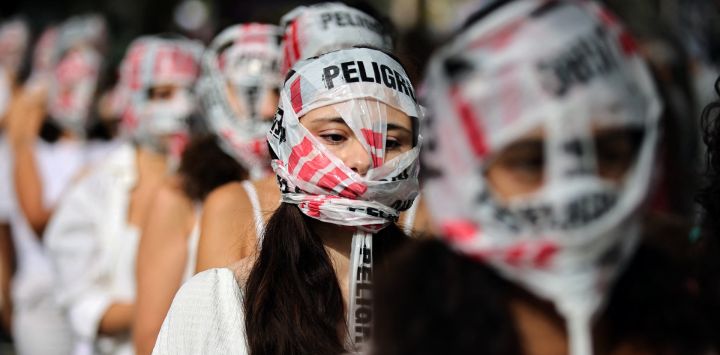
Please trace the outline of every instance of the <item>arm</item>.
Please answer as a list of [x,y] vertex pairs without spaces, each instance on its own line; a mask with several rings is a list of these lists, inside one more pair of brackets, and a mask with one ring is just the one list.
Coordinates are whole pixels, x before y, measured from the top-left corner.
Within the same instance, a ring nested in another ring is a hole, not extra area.
[[50,217],[52,211],[44,206],[43,199],[43,187],[36,161],[35,144],[28,141],[18,145],[14,145],[14,167],[13,172],[16,194],[20,209],[31,227],[37,236],[41,236]]
[[8,133],[12,153],[13,169],[13,179],[19,207],[36,235],[41,236],[52,212],[51,209],[45,207],[43,201],[43,189],[41,177],[37,165],[35,145],[45,113],[44,104],[44,92],[23,92],[13,105],[8,117]]
[[158,191],[140,242],[137,260],[136,276],[137,280],[136,316],[133,322],[133,336],[136,353],[141,355],[151,353],[162,324],[177,291],[180,287],[187,262],[188,252],[188,237],[192,230],[195,219],[192,201],[187,198],[184,193],[168,182]]
[[128,331],[130,327],[134,307],[132,302],[120,300],[114,295],[106,281],[111,271],[105,256],[107,247],[102,239],[103,227],[108,221],[106,202],[107,191],[98,187],[103,185],[92,179],[95,177],[91,175],[74,185],[60,203],[48,225],[44,242],[49,256],[54,265],[56,273],[56,298],[67,314],[73,331],[79,339],[93,342],[98,334],[107,335]]
[[10,295],[10,283],[14,270],[15,263],[14,254],[14,248],[11,237],[9,225],[0,222],[0,302],[2,306],[0,309],[0,326],[9,333],[11,323],[12,305]]
[[196,275],[184,284],[177,293],[163,323],[152,354],[247,354],[242,293],[232,271],[228,269],[214,269]]
[[200,272],[212,268],[227,266],[249,255],[255,251],[257,238],[255,235],[252,208],[245,192],[240,183],[232,182],[215,189],[205,200],[201,222],[201,234],[199,239],[196,272]]

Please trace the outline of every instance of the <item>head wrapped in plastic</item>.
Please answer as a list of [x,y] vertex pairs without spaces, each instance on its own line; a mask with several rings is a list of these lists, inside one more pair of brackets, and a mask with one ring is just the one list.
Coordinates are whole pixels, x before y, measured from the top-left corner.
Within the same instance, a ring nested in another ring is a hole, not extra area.
[[58,26],[48,26],[41,34],[37,40],[33,50],[32,69],[31,76],[29,80],[33,84],[37,81],[45,82],[48,79],[52,72],[55,50],[58,38]]
[[22,18],[16,18],[4,22],[0,24],[0,122],[2,122],[10,104],[13,88],[16,83],[17,79],[29,42],[30,33],[27,23]]
[[281,18],[281,27],[284,31],[282,46],[281,75],[285,75],[290,68],[298,61],[332,51],[355,46],[365,46],[372,47],[389,52],[393,52],[393,44],[389,29],[377,19],[355,8],[336,2],[328,2],[307,6],[299,6]]
[[[572,354],[589,353],[589,319],[602,304],[607,289],[626,260],[631,256],[639,237],[639,209],[647,195],[651,179],[661,106],[648,71],[631,37],[611,13],[594,3],[583,1],[554,1],[518,0],[504,5],[470,26],[433,57],[427,75],[427,99],[432,112],[428,133],[431,149],[423,153],[423,162],[428,171],[426,191],[434,221],[455,249],[489,263],[506,277],[523,285],[540,296],[552,300],[567,320],[570,328]],[[503,151],[527,136],[541,136],[539,151],[542,176],[538,189],[504,199],[488,177],[491,169]],[[631,163],[620,179],[610,179],[603,175],[605,145],[598,139],[600,132],[615,132],[614,137],[632,137]]]
[[264,24],[252,23],[231,26],[220,33],[213,41],[203,56],[201,66],[202,73],[197,88],[201,106],[206,116],[210,130],[219,137],[221,146],[225,152],[232,156],[250,172],[251,177],[258,178],[269,172],[269,157],[267,149],[266,135],[271,123],[277,104],[277,95],[281,82],[278,66],[280,33],[276,26]]
[[[421,140],[415,127],[422,114],[416,102],[414,90],[403,68],[395,59],[381,51],[365,48],[354,48],[332,52],[297,63],[287,77],[281,93],[280,105],[268,138],[274,157],[272,166],[277,176],[282,195],[282,202],[296,205],[307,216],[331,224],[355,227],[352,242],[350,276],[350,301],[348,305],[348,326],[352,348],[365,341],[369,335],[371,326],[370,291],[369,280],[364,280],[354,271],[360,267],[372,271],[372,234],[397,220],[400,212],[410,207],[418,192],[418,157]],[[409,122],[406,150],[389,152],[394,149],[388,132],[398,129],[387,123],[400,116]],[[335,129],[350,131],[346,140],[353,148],[350,152],[334,150],[333,129],[314,131],[315,135],[305,126],[319,123],[322,128],[329,122]]]
[[[63,128],[82,136],[91,109],[96,87],[102,64],[102,54],[105,38],[105,22],[103,18],[97,15],[85,15],[71,18],[67,20],[59,27],[56,38],[52,38],[52,34],[44,38],[45,42],[39,42],[38,45],[52,44],[51,65],[49,73],[48,92],[48,111],[51,118]],[[38,48],[38,52],[47,50],[49,48]],[[49,53],[37,53],[45,56]]]
[[[272,149],[277,157],[272,164],[281,184],[284,202],[297,204],[306,215],[331,223],[361,227],[371,231],[397,220],[399,211],[407,208],[417,193],[419,137],[415,139],[417,143],[412,149],[389,161],[384,161],[388,110],[397,110],[416,120],[422,116],[415,99],[414,90],[403,68],[395,59],[376,49],[356,48],[329,53],[297,64],[288,77],[282,90],[280,106],[268,138]],[[300,119],[310,111],[327,106],[332,107],[363,144],[371,168],[363,174],[352,170],[336,157],[300,123]]]
[[27,50],[30,43],[30,31],[27,22],[22,18],[14,18],[0,23],[0,66],[3,67],[10,79],[15,80],[21,68]]
[[[127,103],[122,118],[122,131],[140,144],[152,149],[170,153],[181,148],[188,136],[188,118],[195,110],[195,102],[192,89],[199,72],[198,64],[203,48],[199,42],[178,38],[166,38],[155,36],[144,36],[132,42],[121,64],[119,84],[114,95]],[[159,91],[168,92],[158,97],[153,96]],[[169,142],[164,138],[173,138]]]

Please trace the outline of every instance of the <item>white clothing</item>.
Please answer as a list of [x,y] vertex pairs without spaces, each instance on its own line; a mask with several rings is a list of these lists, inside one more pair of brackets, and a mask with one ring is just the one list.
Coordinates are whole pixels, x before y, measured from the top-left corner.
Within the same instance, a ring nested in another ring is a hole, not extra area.
[[13,208],[13,199],[14,191],[12,186],[11,173],[11,159],[8,142],[4,135],[0,133],[0,224],[10,223],[9,222]]
[[245,190],[247,194],[251,204],[253,211],[253,215],[255,224],[256,236],[258,240],[258,245],[262,245],[262,240],[264,233],[264,220],[262,214],[261,207],[258,195],[255,186],[249,180],[244,180],[241,184]]
[[[11,284],[11,295],[14,304],[12,325],[15,336],[14,344],[19,354],[70,354],[72,347],[72,336],[67,323],[53,297],[54,271],[40,240],[28,223],[18,206],[13,183],[12,169],[10,167],[7,186],[11,189],[12,208],[10,220],[17,264],[17,268]],[[55,205],[75,177],[88,162],[88,149],[83,143],[72,141],[61,141],[51,144],[38,140],[35,147],[36,162],[42,184],[44,205],[49,208]],[[8,165],[13,165],[8,158]]]
[[195,274],[196,265],[197,261],[197,253],[200,235],[200,225],[202,214],[202,204],[197,204],[195,210],[195,222],[192,230],[188,238],[188,249],[185,269],[182,280],[183,283],[193,277]]
[[68,192],[56,210],[47,227],[45,241],[48,253],[57,272],[55,294],[58,302],[67,314],[76,342],[75,347],[76,353],[115,354],[133,354],[133,349],[129,334],[113,336],[98,336],[99,323],[110,305],[117,302],[135,302],[135,262],[140,232],[128,223],[128,212],[131,192],[137,181],[136,149],[130,143],[124,143],[116,149]]
[[173,354],[248,354],[245,329],[243,302],[243,293],[231,270],[226,268],[218,268],[204,271],[196,275],[183,285],[176,295],[162,326],[153,351],[154,355]]
[[[10,215],[12,210],[11,203],[12,200],[11,195],[12,191],[10,187],[9,172],[10,167],[8,147],[4,135],[0,134],[0,225],[7,224],[9,223]],[[2,297],[3,296],[0,292],[0,312],[4,306],[5,307],[7,300]],[[3,273],[4,262],[0,261],[0,273]],[[4,280],[0,278],[0,282],[4,282]]]

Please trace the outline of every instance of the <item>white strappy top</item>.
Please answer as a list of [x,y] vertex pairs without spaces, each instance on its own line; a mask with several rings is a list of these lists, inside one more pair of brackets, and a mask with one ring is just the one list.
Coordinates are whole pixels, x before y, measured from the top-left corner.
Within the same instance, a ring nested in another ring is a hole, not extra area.
[[255,186],[250,181],[246,180],[241,183],[247,194],[250,201],[252,207],[255,224],[256,235],[258,239],[258,244],[261,245],[264,232],[265,225],[264,220],[262,214],[260,202]]

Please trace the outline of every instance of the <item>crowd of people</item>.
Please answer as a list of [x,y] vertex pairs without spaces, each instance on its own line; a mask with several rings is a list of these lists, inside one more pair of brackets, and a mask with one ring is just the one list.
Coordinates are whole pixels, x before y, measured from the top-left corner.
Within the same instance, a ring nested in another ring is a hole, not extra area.
[[[141,36],[130,43],[118,68],[107,68],[108,26],[101,15],[75,15],[35,37],[23,17],[0,22],[0,320],[15,355],[246,354],[714,354],[720,352],[720,240],[720,80],[715,87],[715,98],[698,117],[683,117],[665,84],[667,77],[652,64],[650,45],[640,45],[619,18],[594,0],[495,0],[482,2],[431,56],[420,82],[407,66],[391,21],[364,3],[323,2],[294,8],[277,23],[238,23],[223,29],[208,44],[171,33]],[[676,179],[698,166],[679,163],[671,150],[685,122],[699,122],[705,147],[703,187]],[[689,195],[696,196],[697,215],[674,213]],[[118,80],[110,86],[101,79],[105,70],[116,70]],[[31,68],[28,78],[19,75],[24,64]]]

